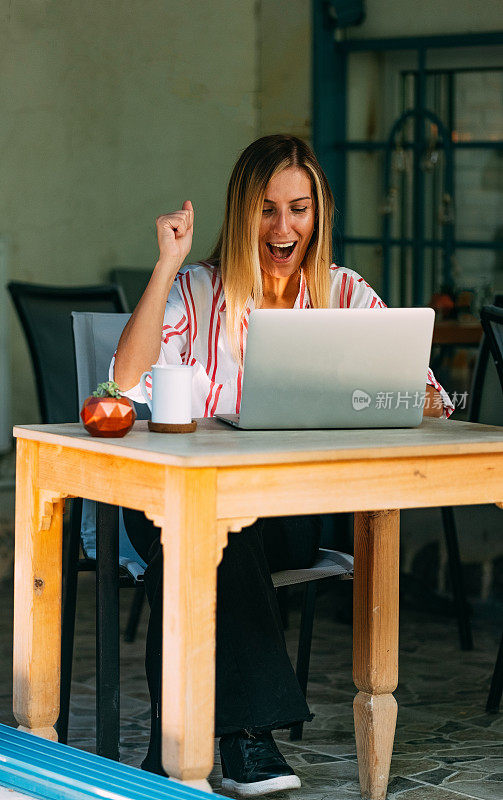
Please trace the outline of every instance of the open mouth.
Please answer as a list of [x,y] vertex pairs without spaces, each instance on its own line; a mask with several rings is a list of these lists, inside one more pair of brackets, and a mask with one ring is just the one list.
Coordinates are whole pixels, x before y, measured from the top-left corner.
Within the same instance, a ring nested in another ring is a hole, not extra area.
[[266,243],[269,250],[275,261],[288,261],[293,253],[295,249],[297,242],[293,242],[282,244],[273,244],[268,242]]

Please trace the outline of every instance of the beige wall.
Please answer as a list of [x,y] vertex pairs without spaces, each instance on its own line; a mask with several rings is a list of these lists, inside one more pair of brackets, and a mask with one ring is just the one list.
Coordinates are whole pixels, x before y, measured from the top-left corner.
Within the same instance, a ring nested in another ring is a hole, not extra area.
[[259,4],[258,29],[259,65],[259,130],[262,135],[273,133],[287,132],[309,140],[311,136],[311,94],[312,22],[311,3],[307,0],[262,0]]
[[[156,254],[153,220],[157,214],[180,206],[184,199],[191,198],[197,211],[193,255],[196,259],[207,253],[217,234],[229,172],[239,151],[255,136],[257,128],[257,83],[256,12],[254,0],[186,0],[182,3],[154,0],[133,3],[122,0],[0,0],[0,101],[2,109],[0,179],[0,235],[9,239],[9,278],[55,284],[85,284],[103,281],[113,265],[152,265]],[[13,422],[30,422],[37,418],[33,379],[24,339],[11,311],[12,388],[15,396]]]

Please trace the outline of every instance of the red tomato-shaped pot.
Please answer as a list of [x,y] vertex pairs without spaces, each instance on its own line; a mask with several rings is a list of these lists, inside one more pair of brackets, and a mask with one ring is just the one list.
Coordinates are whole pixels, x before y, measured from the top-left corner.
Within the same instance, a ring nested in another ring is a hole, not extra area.
[[108,396],[102,397],[89,396],[84,402],[80,415],[85,428],[92,436],[117,438],[122,437],[131,429],[136,418],[136,414],[132,402],[126,397],[117,398]]

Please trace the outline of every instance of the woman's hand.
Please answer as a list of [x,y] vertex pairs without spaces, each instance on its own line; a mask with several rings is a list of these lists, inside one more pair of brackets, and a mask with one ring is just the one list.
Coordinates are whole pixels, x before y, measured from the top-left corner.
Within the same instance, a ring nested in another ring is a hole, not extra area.
[[444,409],[440,393],[430,385],[426,385],[426,399],[423,412],[423,416],[434,417],[442,417]]
[[157,232],[161,262],[169,262],[177,266],[177,272],[190,251],[192,242],[194,215],[194,211],[190,200],[186,200],[181,210],[159,216],[156,220]]

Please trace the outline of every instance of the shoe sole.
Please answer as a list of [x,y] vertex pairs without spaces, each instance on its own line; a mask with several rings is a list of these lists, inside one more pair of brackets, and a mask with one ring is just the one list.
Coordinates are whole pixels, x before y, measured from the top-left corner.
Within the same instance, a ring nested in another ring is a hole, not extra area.
[[252,783],[240,783],[228,778],[222,779],[222,789],[226,791],[231,791],[240,796],[245,797],[264,795],[278,791],[289,789],[301,788],[301,781],[297,775],[284,775],[269,779]]

